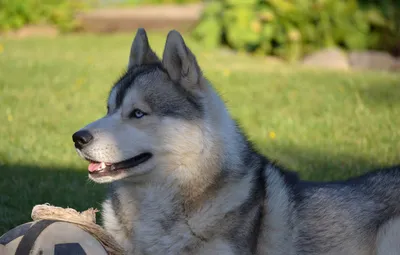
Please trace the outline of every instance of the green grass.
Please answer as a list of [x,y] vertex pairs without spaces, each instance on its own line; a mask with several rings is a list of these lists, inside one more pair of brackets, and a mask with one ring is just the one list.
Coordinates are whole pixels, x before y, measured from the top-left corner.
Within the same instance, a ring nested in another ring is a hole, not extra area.
[[[0,233],[14,226],[30,220],[30,213],[33,205],[47,202],[58,206],[71,207],[81,210],[91,207],[99,207],[104,194],[104,186],[87,181],[86,170],[87,164],[76,155],[71,139],[72,133],[90,121],[102,116],[106,110],[106,97],[112,84],[125,68],[133,34],[127,35],[98,36],[88,35],[59,37],[55,39],[2,40],[0,43],[4,49],[0,56],[0,133],[2,141],[0,145]],[[232,113],[259,148],[271,158],[290,168],[298,170],[304,178],[315,180],[341,179],[363,173],[375,167],[400,163],[400,75],[383,73],[358,73],[311,70],[269,62],[262,58],[236,55],[224,50],[205,50],[186,37],[188,44],[197,55],[205,74],[225,99]],[[156,51],[161,55],[166,34],[151,34],[150,39]],[[271,131],[277,135],[273,140],[270,135]]]

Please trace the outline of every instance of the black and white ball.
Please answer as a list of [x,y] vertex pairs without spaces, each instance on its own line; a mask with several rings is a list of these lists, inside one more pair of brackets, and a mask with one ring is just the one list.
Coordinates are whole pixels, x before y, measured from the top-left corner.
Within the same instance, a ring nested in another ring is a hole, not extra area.
[[10,230],[0,237],[0,255],[20,255],[24,254],[28,255],[83,255],[88,254],[103,255],[107,254],[106,250],[102,244],[93,236],[75,224],[56,220],[38,220],[20,225]]

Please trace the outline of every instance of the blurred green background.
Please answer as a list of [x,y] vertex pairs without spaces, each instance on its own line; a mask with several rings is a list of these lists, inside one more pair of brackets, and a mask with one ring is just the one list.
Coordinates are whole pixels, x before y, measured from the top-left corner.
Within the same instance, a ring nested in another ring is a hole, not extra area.
[[[321,48],[335,46],[350,50],[373,49],[392,51],[400,51],[400,1],[396,0],[251,0],[205,0],[206,6],[199,23],[193,31],[193,36],[205,46],[212,47],[226,45],[236,50],[251,52],[264,55],[276,55],[287,60],[296,60],[305,55]],[[26,24],[32,24],[46,22],[54,24],[63,31],[70,31],[75,29],[79,26],[74,19],[74,14],[80,11],[103,7],[134,7],[146,5],[202,3],[199,0],[54,0],[0,0],[0,32],[21,27]]]
[[224,44],[239,50],[254,52],[259,54],[276,55],[289,60],[296,60],[305,55],[319,49],[327,47],[338,47],[351,50],[372,49],[391,50],[398,46],[400,39],[400,1],[394,0],[293,0],[226,0],[224,1],[209,1],[210,3],[206,8],[201,22],[194,32],[197,39],[203,41],[206,45],[213,46]]
[[[363,173],[374,168],[400,163],[400,74],[395,72],[381,72],[341,71],[305,68],[294,63],[273,60],[264,56],[273,55],[289,60],[297,59],[307,53],[333,45],[345,49],[378,49],[391,52],[399,41],[392,35],[397,33],[398,25],[391,15],[398,10],[395,1],[370,1],[366,5],[355,1],[326,0],[310,1],[295,0],[289,1],[213,1],[206,6],[197,26],[184,34],[186,42],[196,55],[205,74],[225,100],[231,113],[241,124],[251,139],[262,152],[287,167],[296,170],[306,179],[315,180],[342,179]],[[99,208],[106,188],[87,180],[87,164],[77,156],[71,138],[73,132],[106,113],[106,98],[110,88],[125,68],[134,32],[106,34],[74,33],[79,25],[74,19],[75,13],[100,8],[137,8],[144,4],[183,3],[184,1],[65,1],[59,0],[37,1],[0,1],[0,30],[5,33],[23,27],[27,24],[55,24],[62,33],[54,37],[39,37],[19,38],[0,36],[0,133],[2,138],[0,149],[0,234],[17,225],[30,220],[30,211],[35,204],[46,203],[83,210],[93,206]],[[167,31],[149,31],[150,44],[161,56]],[[376,43],[383,39],[386,44]]]

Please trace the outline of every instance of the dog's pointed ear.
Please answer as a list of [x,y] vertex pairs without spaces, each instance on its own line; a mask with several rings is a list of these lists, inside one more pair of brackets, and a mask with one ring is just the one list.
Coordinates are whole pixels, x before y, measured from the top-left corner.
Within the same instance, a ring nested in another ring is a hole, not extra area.
[[201,80],[202,76],[202,73],[196,59],[194,55],[186,45],[180,33],[175,30],[171,30],[168,34],[162,60],[163,65],[172,80],[180,84],[189,91],[194,92],[200,92],[202,88],[202,84]]
[[137,66],[145,64],[149,64],[153,63],[160,62],[160,60],[150,47],[145,29],[141,28],[139,28],[134,39],[131,47],[129,59],[128,68],[130,68],[133,66],[137,65]]

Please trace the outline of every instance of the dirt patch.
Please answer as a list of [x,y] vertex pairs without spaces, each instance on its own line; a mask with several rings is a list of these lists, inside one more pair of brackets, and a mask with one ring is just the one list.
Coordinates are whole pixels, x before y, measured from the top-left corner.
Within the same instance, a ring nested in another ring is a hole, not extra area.
[[21,39],[29,37],[56,37],[59,33],[59,31],[55,27],[48,25],[27,25],[17,30],[3,33],[0,36],[9,37],[14,38]]
[[80,14],[77,18],[81,25],[81,29],[84,31],[98,33],[123,32],[129,32],[136,31],[140,26],[148,30],[159,30],[176,29],[182,31],[180,32],[186,31],[194,27],[200,18],[203,8],[203,4],[192,4],[190,5],[173,5],[151,6],[143,6],[135,8],[123,9],[116,8],[114,9],[100,9]]

